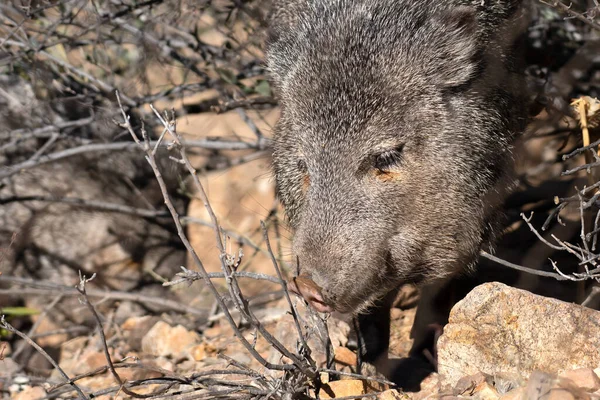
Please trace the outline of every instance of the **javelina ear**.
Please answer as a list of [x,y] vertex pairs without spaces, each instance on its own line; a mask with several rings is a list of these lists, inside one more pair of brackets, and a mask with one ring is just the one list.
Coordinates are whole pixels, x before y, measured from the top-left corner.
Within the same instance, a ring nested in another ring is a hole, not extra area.
[[297,24],[302,10],[305,6],[305,2],[301,0],[274,0],[271,6],[268,21],[267,44],[275,43],[284,32],[295,32],[294,28]]
[[294,44],[297,32],[297,25],[302,17],[306,7],[306,0],[274,0],[268,18],[268,27],[266,44],[267,56],[267,63],[273,87],[277,90],[282,83],[286,74],[297,60],[297,55],[298,48]]
[[478,23],[476,10],[470,7],[462,6],[440,12],[433,16],[428,27],[429,32],[421,39],[429,42],[424,47],[423,51],[427,52],[425,68],[427,77],[434,80],[435,84],[445,88],[452,88],[460,86],[466,83],[476,74],[478,67],[478,43],[477,39],[478,29]]

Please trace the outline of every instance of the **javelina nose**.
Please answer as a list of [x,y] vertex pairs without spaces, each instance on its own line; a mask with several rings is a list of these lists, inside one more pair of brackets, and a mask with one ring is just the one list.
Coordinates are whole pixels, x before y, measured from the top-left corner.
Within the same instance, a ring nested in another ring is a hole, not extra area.
[[293,278],[292,281],[288,282],[288,289],[292,292],[303,297],[310,305],[314,309],[319,312],[332,312],[333,308],[325,303],[322,294],[322,289],[307,275],[302,275]]

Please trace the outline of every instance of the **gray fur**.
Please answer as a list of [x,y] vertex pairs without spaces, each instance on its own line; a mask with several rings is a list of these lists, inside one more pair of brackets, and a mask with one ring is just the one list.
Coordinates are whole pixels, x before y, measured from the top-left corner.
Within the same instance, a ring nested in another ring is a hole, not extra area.
[[[473,265],[482,244],[490,241],[501,203],[510,185],[514,146],[526,123],[526,102],[517,41],[527,22],[519,0],[438,0],[419,2],[411,0],[288,0],[276,2],[271,17],[267,59],[283,112],[274,132],[274,169],[278,193],[295,231],[294,250],[299,259],[301,271],[308,274],[323,290],[324,300],[340,312],[361,311],[405,281],[427,283]],[[374,168],[379,153],[402,148],[391,156],[400,162],[383,169]]]

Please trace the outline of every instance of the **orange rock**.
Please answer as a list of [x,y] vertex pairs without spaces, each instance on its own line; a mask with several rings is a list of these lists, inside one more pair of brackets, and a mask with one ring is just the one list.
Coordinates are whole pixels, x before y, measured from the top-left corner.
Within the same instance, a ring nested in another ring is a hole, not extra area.
[[350,366],[355,366],[357,363],[357,355],[352,351],[345,347],[337,347],[334,352],[335,355],[334,360],[339,363]]
[[475,388],[473,397],[479,400],[496,400],[500,397],[496,389],[491,384],[487,382],[483,382]]
[[126,320],[120,327],[124,330],[134,330],[139,328],[141,324],[151,319],[153,317],[149,316],[143,316],[141,317],[131,317]]
[[38,400],[46,397],[46,393],[44,389],[40,387],[29,387],[17,394],[12,398],[15,400]]
[[591,368],[582,368],[568,371],[567,371],[559,375],[561,378],[565,378],[570,380],[578,387],[587,391],[591,392],[596,391],[600,389],[600,378],[596,374]]
[[520,387],[512,390],[500,397],[500,400],[521,400],[525,391],[525,387]]
[[184,327],[180,325],[173,327],[164,322],[158,321],[142,339],[142,350],[150,355],[161,356],[170,356],[175,357],[184,350],[189,347],[200,342],[200,336],[196,333],[188,330]]
[[202,361],[206,356],[206,352],[205,345],[204,343],[199,345],[193,346],[190,350],[190,354],[195,361]]
[[335,381],[322,386],[319,394],[321,399],[333,399],[338,397],[355,396],[359,395],[366,394],[365,382],[361,380],[341,380]]
[[574,395],[569,391],[564,389],[552,389],[546,399],[549,400],[574,400],[576,399]]
[[406,399],[409,397],[406,395],[401,393],[394,389],[390,389],[392,390],[387,390],[384,392],[378,395],[376,399],[379,400],[395,400]]

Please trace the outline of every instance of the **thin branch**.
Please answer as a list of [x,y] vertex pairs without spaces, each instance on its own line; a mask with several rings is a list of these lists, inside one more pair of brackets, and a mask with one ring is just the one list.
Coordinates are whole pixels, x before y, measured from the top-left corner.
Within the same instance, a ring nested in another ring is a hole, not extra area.
[[[288,370],[296,368],[296,365],[284,364],[274,364],[269,362],[260,355],[246,339],[239,330],[220,294],[212,283],[210,278],[200,259],[188,240],[182,225],[180,221],[180,217],[172,203],[166,185],[152,153],[151,143],[148,138],[146,132],[142,129],[143,142],[138,138],[130,124],[129,119],[122,106],[119,99],[119,95],[117,92],[117,98],[124,120],[122,125],[127,127],[131,134],[134,140],[142,149],[146,154],[146,158],[152,169],[158,182],[166,204],[175,223],[179,237],[188,251],[191,255],[194,262],[202,276],[205,284],[209,289],[218,303],[226,318],[232,327],[235,335],[254,358],[267,368],[277,370]],[[184,151],[185,147],[180,145],[180,152]],[[216,216],[213,221],[217,227]],[[218,241],[222,244],[219,236]],[[176,141],[177,137],[173,135]],[[204,198],[203,200],[208,201]]]
[[76,391],[81,399],[88,400],[88,397],[84,393],[69,377],[47,352],[41,347],[26,335],[15,328],[7,322],[4,315],[0,315],[0,327],[10,332],[15,334],[23,339],[45,358]]
[[[97,143],[80,146],[45,155],[36,160],[29,160],[10,166],[5,166],[0,169],[0,180],[9,177],[21,171],[82,154],[94,152],[132,151],[138,146],[134,142],[117,142],[115,143]],[[228,141],[220,139],[211,140],[206,138],[205,140],[197,140],[187,141],[185,145],[190,148],[201,148],[209,150],[262,150],[267,144],[236,141]],[[148,143],[152,146],[171,147],[174,143],[170,141],[164,141],[160,143],[157,141],[151,141]]]
[[101,211],[113,212],[137,216],[147,218],[155,218],[168,216],[168,212],[143,209],[115,203],[111,203],[93,200],[69,197],[52,197],[32,195],[33,196],[13,196],[2,198],[0,196],[0,205],[3,205],[14,202],[26,202],[35,201],[67,204],[90,209]]
[[526,267],[506,261],[502,259],[492,255],[484,251],[480,251],[480,255],[485,258],[497,263],[515,270],[528,273],[534,275],[545,277],[553,278],[562,282],[569,279],[557,273],[542,271],[535,269]]
[[100,336],[100,341],[102,345],[104,354],[108,365],[108,368],[111,373],[123,392],[130,396],[137,398],[148,398],[153,396],[153,394],[145,395],[136,393],[131,391],[127,388],[119,375],[116,371],[111,358],[108,348],[102,322],[95,308],[91,303],[88,298],[86,290],[86,284],[95,278],[95,273],[91,278],[87,279],[80,272],[79,283],[76,287],[77,290],[81,295],[80,299],[92,314],[97,323],[97,330]]
[[563,3],[559,0],[556,0],[552,2],[548,2],[543,0],[540,0],[540,2],[560,11],[564,13],[569,17],[573,17],[581,21],[587,25],[597,30],[600,30],[600,24],[589,18],[584,15],[583,14],[572,9],[572,3],[568,6]]
[[[152,305],[167,308],[179,313],[188,313],[197,317],[206,318],[209,313],[205,310],[200,310],[182,303],[169,299],[133,293],[117,291],[107,291],[95,289],[87,289],[88,296],[110,300],[119,300],[132,301],[144,305]],[[54,283],[47,281],[39,281],[23,278],[7,276],[3,274],[0,277],[0,282],[4,281],[26,286],[39,288],[37,289],[20,289],[16,290],[10,289],[0,289],[0,294],[21,295],[25,295],[29,294],[33,295],[56,296],[58,291],[62,295],[74,296],[79,294],[75,288]]]

